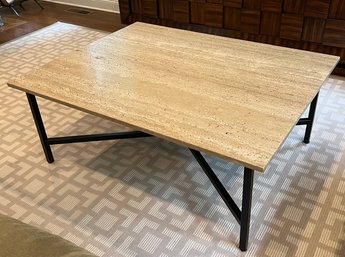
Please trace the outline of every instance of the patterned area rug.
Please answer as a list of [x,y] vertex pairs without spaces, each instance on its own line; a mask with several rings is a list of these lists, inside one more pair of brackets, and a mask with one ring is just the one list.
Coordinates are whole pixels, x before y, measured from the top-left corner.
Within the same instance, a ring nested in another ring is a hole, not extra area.
[[[52,164],[46,163],[24,93],[8,88],[5,83],[13,76],[30,71],[75,48],[80,48],[106,34],[102,32],[63,23],[58,23],[0,46],[0,138],[0,212],[59,235],[100,256],[205,256],[209,257],[236,256],[344,256],[345,247],[345,80],[340,77],[330,77],[321,90],[316,120],[310,145],[302,144],[304,130],[301,126],[294,129],[264,174],[256,173],[254,185],[250,248],[245,254],[238,249],[239,227],[219,196],[189,152],[183,147],[155,138],[59,145],[52,148],[56,161]],[[49,101],[38,99],[49,136],[121,131],[127,128]],[[210,156],[205,156],[237,203],[241,203],[243,168]]]

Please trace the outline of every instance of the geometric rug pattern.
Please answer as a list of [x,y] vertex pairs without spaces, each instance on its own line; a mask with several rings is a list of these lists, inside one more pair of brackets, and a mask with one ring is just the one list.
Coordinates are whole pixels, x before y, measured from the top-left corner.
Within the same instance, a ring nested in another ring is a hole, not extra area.
[[[321,89],[311,141],[308,145],[303,144],[304,126],[295,127],[263,175],[255,172],[249,250],[244,254],[238,249],[239,235],[239,226],[189,151],[185,148],[158,138],[147,138],[59,145],[52,146],[55,162],[50,165],[46,162],[24,93],[7,87],[6,82],[13,77],[33,70],[61,55],[103,37],[107,33],[64,23],[57,23],[0,46],[0,212],[58,235],[100,256],[205,256],[209,257],[244,256],[271,256],[277,257],[300,256],[344,256],[345,246],[345,78],[331,76]],[[131,130],[123,126],[70,108],[53,102],[38,98],[43,119],[49,136],[55,136]],[[237,204],[241,205],[243,168],[209,155],[204,155]]]

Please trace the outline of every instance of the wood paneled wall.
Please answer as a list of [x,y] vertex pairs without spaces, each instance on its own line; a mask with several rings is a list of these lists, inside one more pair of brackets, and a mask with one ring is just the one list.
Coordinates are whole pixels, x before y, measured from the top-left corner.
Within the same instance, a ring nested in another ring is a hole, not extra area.
[[119,0],[122,22],[127,24],[137,21],[141,21],[226,36],[248,40],[332,54],[341,56],[342,61],[345,61],[345,0]]

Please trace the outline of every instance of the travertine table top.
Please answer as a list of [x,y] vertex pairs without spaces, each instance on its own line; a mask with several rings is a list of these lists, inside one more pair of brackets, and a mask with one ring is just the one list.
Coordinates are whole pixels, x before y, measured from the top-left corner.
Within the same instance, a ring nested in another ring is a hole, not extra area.
[[204,151],[259,171],[264,171],[270,161],[339,60],[339,57],[198,33],[141,23],[136,23],[94,42],[81,51],[75,51],[59,58],[34,71],[10,81],[9,86],[103,117],[125,124],[140,130],[185,146]]

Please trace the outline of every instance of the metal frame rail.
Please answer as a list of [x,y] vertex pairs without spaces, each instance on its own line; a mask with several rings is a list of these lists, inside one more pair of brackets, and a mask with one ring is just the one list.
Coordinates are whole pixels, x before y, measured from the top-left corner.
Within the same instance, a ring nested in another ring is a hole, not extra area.
[[[242,206],[241,211],[205,159],[199,151],[189,148],[192,154],[203,170],[233,215],[240,226],[240,248],[242,251],[246,251],[248,247],[249,236],[250,220],[252,198],[254,174],[254,170],[246,167],[244,167]],[[46,132],[36,99],[34,95],[27,93],[27,97],[38,133],[47,162],[50,163],[54,162],[52,151],[50,146],[56,144],[62,144],[84,142],[108,140],[113,140],[135,138],[149,137],[153,135],[138,131],[121,132],[100,134],[84,135],[57,137],[48,138]],[[310,105],[308,117],[306,118],[301,118],[296,125],[306,125],[306,129],[303,143],[309,143],[314,119],[318,96],[318,92]]]

